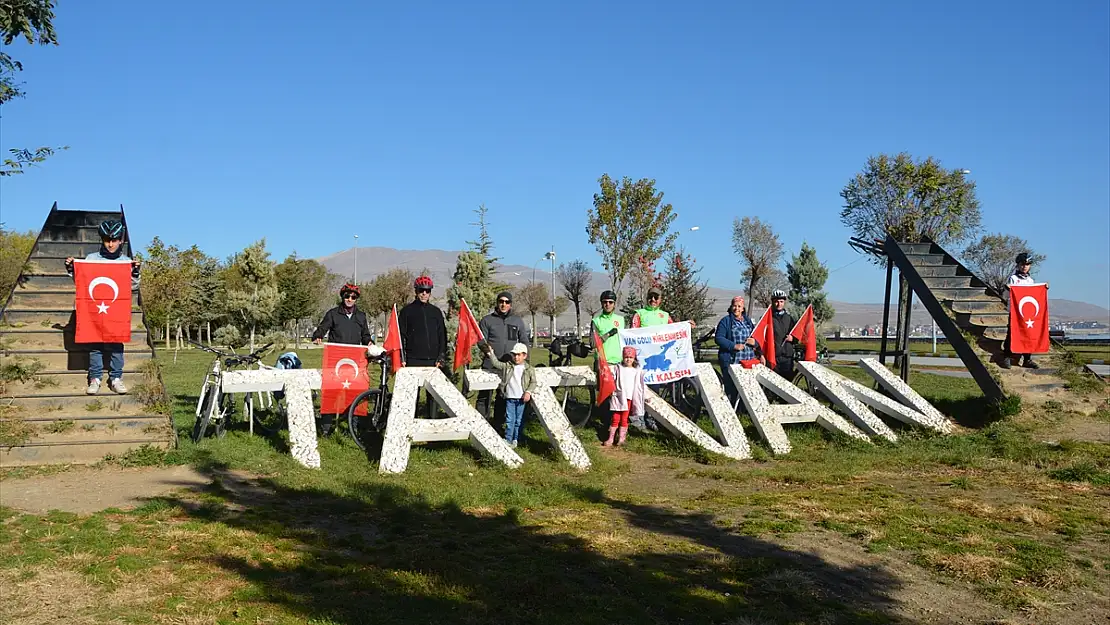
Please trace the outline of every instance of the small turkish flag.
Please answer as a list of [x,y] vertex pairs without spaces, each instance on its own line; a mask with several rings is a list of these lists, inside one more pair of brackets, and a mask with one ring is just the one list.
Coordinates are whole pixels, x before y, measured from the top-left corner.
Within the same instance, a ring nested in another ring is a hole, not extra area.
[[86,260],[74,260],[74,265],[76,324],[75,343],[128,343],[131,338],[131,274],[132,266],[130,261]]
[[764,314],[756,325],[753,331],[752,336],[758,344],[762,353],[766,359],[767,365],[770,369],[775,369],[776,365],[776,346],[770,306],[768,307]]
[[396,304],[394,304],[388,322],[385,340],[384,339],[383,348],[390,355],[391,363],[390,362],[391,370],[395,372],[404,366],[403,357],[402,345]]
[[453,369],[457,370],[462,366],[470,362],[472,347],[484,339],[477,321],[464,300],[460,298],[459,325],[456,338]]
[[[345,413],[358,394],[369,389],[369,378],[367,370],[366,346],[332,343],[325,343],[323,356],[321,414],[340,414]],[[363,416],[367,415],[364,403],[356,409],[356,414]]]
[[791,331],[790,335],[805,346],[805,352],[804,361],[816,362],[816,333],[812,305],[809,305],[794,327]]
[[615,379],[612,371],[606,358],[602,341],[597,331],[596,325],[591,322],[592,330],[592,337],[598,358],[597,403],[598,407],[615,391],[616,387]]
[[1046,353],[1050,351],[1048,319],[1047,285],[1043,284],[1021,286],[1017,285],[1010,286],[1010,352],[1016,354]]

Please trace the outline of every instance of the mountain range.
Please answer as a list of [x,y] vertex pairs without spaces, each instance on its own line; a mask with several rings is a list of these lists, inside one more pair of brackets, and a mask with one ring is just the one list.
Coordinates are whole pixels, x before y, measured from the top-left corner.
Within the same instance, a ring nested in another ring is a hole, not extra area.
[[[401,250],[383,247],[357,247],[358,281],[366,282],[377,275],[394,268],[403,267],[416,271],[427,270],[437,287],[433,295],[443,297],[444,285],[449,284],[460,251],[438,250]],[[837,312],[831,323],[851,327],[881,324],[882,303],[857,303],[829,300]],[[1049,299],[1052,318],[1059,321],[1091,321],[1110,322],[1110,310],[1090,303],[1064,299]],[[355,276],[355,247],[317,259],[330,271],[341,276]],[[533,267],[518,265],[499,265],[495,277],[502,282],[515,286],[525,286],[533,279]],[[714,301],[714,308],[723,315],[734,292],[710,286],[709,295]],[[592,301],[608,282],[607,274],[594,272],[589,292]],[[918,304],[914,306],[913,322],[922,324],[930,321],[927,312]],[[534,273],[534,279],[550,286],[552,274],[537,267]],[[574,324],[574,314],[572,309],[558,318],[558,325],[565,328]],[[537,315],[537,325],[546,327],[546,321],[541,323]],[[895,314],[891,310],[891,324]]]

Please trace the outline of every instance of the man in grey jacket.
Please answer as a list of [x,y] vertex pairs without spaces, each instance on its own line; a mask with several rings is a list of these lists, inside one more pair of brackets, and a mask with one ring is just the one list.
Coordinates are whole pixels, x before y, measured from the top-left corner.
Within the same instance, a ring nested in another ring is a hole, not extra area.
[[[516,343],[530,344],[530,330],[523,320],[512,312],[512,295],[506,290],[497,295],[494,311],[482,318],[478,325],[486,342],[490,345],[497,360],[508,362],[511,358],[511,351]],[[492,391],[479,391],[475,408],[489,420],[490,416],[489,405]],[[504,399],[498,392],[494,413],[496,423],[504,414]],[[488,355],[483,358],[482,368],[489,371],[496,371]]]

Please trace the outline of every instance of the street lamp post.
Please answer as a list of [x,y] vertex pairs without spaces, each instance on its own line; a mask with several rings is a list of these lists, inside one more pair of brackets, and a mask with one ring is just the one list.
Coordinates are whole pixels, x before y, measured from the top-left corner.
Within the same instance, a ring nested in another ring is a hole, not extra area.
[[549,253],[545,254],[545,258],[549,258],[551,262],[551,289],[552,305],[551,328],[551,338],[554,339],[557,334],[557,324],[555,312],[555,262],[556,254],[553,245],[552,249]]
[[354,284],[358,283],[357,279],[358,259],[358,241],[359,235],[357,234],[353,234],[354,242],[354,263],[353,280]]

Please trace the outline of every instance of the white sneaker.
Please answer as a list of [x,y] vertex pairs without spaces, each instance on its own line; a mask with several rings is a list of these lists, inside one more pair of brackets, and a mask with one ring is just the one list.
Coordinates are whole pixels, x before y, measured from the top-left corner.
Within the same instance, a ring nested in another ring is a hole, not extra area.
[[99,392],[101,385],[101,381],[98,377],[97,379],[90,379],[86,392],[87,395],[95,395]]
[[118,394],[127,394],[127,389],[121,379],[117,378],[115,379],[109,379],[109,388]]

